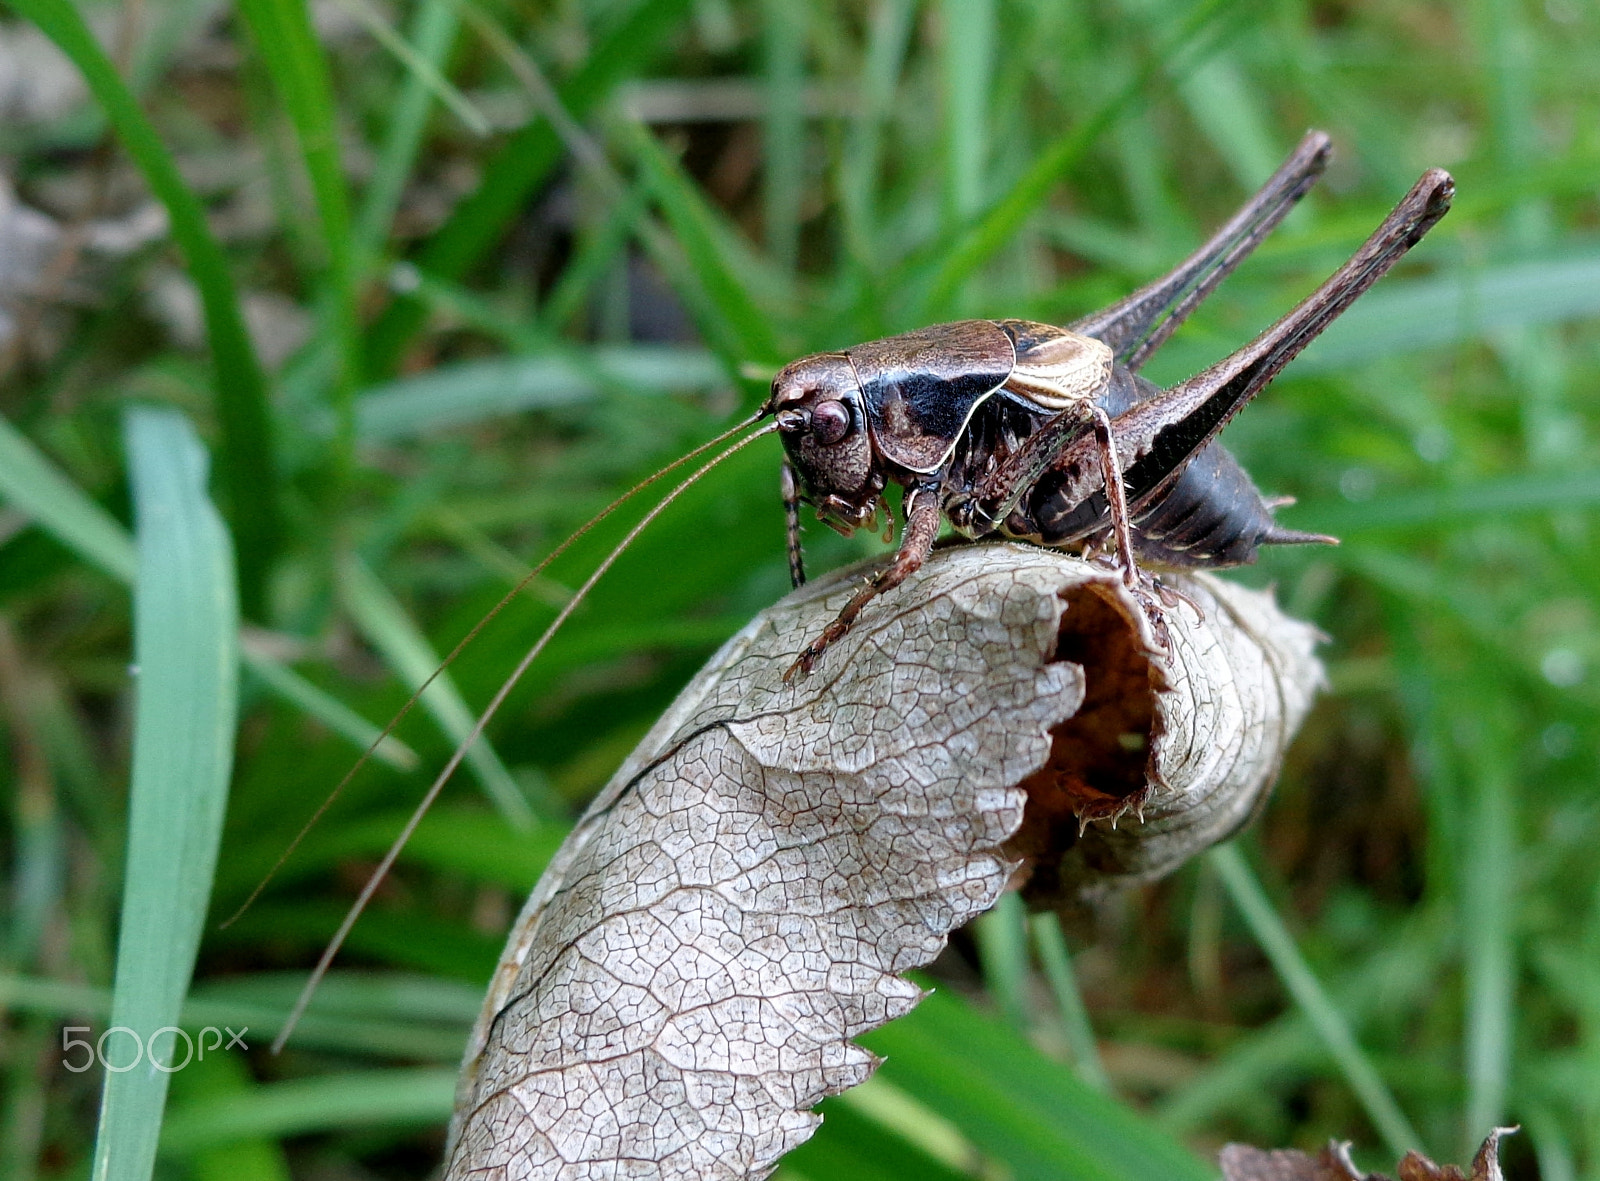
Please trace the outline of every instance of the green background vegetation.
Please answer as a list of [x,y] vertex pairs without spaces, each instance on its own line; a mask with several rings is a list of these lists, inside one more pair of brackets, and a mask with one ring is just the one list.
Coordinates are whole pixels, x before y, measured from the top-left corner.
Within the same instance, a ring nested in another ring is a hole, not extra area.
[[[1337,1136],[1374,1168],[1407,1146],[1462,1160],[1493,1123],[1524,1125],[1508,1148],[1514,1178],[1600,1177],[1600,880],[1597,395],[1600,376],[1600,12],[1589,2],[1310,0],[764,0],[329,0],[158,0],[74,9],[71,0],[13,0],[0,34],[37,65],[43,29],[92,90],[43,114],[7,113],[0,152],[21,200],[56,217],[72,249],[1,298],[16,324],[0,381],[0,1175],[85,1176],[104,1078],[62,1068],[62,1025],[249,1025],[251,1053],[217,1053],[173,1075],[158,1147],[165,1075],[111,1075],[98,1147],[106,1177],[424,1177],[438,1158],[458,1051],[508,923],[571,819],[718,640],[785,591],[774,443],[750,448],[699,485],[626,555],[508,702],[490,737],[409,846],[286,1053],[262,1052],[323,941],[469,716],[627,522],[587,537],[494,621],[237,923],[218,930],[419,677],[543,554],[616,492],[749,410],[785,359],[942,319],[1005,314],[1061,322],[1106,303],[1175,262],[1269,173],[1307,126],[1330,130],[1339,152],[1325,183],[1150,367],[1170,382],[1234,348],[1312,288],[1430,164],[1456,173],[1456,211],[1227,432],[1262,488],[1300,498],[1286,522],[1344,536],[1340,549],[1273,554],[1244,575],[1326,630],[1330,681],[1260,826],[1236,845],[1061,931],[1006,905],[953,945],[935,999],[868,1041],[891,1060],[875,1082],[829,1105],[823,1131],[783,1166],[789,1178],[1198,1178],[1225,1139],[1310,1147]],[[89,228],[154,200],[171,229],[96,268]],[[811,530],[818,568],[873,549]]]

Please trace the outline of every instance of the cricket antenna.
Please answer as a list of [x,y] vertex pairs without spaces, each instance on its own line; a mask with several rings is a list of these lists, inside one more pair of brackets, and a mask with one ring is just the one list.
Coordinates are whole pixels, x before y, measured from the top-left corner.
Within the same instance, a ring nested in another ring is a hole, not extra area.
[[[355,923],[437,796],[522,676],[595,585],[642,532],[683,493],[715,467],[756,440],[779,429],[774,422],[736,441],[679,483],[637,522],[583,583],[522,658],[486,706],[470,732],[456,748],[361,891],[317,963],[271,1047],[272,1054],[280,1052]],[[690,454],[698,454],[742,428],[753,425],[766,413],[765,408],[754,417]]]
[[246,913],[349,784],[371,759],[377,749],[419,701],[422,695],[491,621],[576,542],[605,520],[634,496],[663,477],[758,422],[767,411],[763,409],[669,463],[633,486],[578,528],[517,582],[456,644],[437,667],[415,690],[312,814],[243,902],[217,929],[226,929]]

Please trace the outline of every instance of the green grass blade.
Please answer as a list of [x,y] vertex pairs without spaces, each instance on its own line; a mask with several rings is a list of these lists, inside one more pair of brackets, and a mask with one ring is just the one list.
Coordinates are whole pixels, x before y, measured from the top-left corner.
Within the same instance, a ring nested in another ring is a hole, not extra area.
[[553,334],[530,322],[525,313],[503,307],[459,283],[441,279],[421,271],[409,263],[399,262],[391,268],[389,278],[391,287],[402,288],[425,304],[430,312],[460,328],[479,333],[502,344],[511,353],[527,353],[551,348]]
[[[480,137],[490,135],[492,128],[488,120],[441,72],[440,64],[448,45],[445,39],[435,35],[430,37],[424,48],[414,46],[398,33],[368,0],[347,0],[369,33],[405,67],[413,83],[419,84],[446,106],[471,133]],[[419,15],[425,33],[447,27],[427,20],[443,5],[424,6]]]
[[1500,727],[1475,716],[1476,711],[1457,713],[1456,733],[1469,733],[1470,766],[1464,767],[1469,813],[1464,835],[1460,899],[1466,999],[1464,1042],[1467,1088],[1461,1146],[1473,1151],[1486,1129],[1506,1122],[1515,1019],[1517,959],[1513,930],[1516,907],[1517,828],[1511,775],[1503,757],[1504,743],[1491,742]]
[[[238,671],[238,614],[230,543],[224,525],[205,495],[207,456],[186,420],[175,411],[135,408],[126,418],[126,436],[138,528],[138,573],[135,584],[135,660],[138,666],[125,880],[111,1022],[157,1048],[164,1066],[179,1062],[175,1036],[159,1037],[157,1031],[177,1023],[199,944],[217,855],[233,757]],[[169,1075],[145,1059],[138,1068],[106,1074],[93,1169],[95,1181],[145,1181],[152,1169]],[[131,1060],[131,1044],[125,1035],[121,1042],[119,1063]]]
[[1038,956],[1051,989],[1079,1077],[1099,1091],[1110,1093],[1112,1088],[1101,1059],[1091,1021],[1076,980],[1069,952],[1057,914],[1041,913],[1031,917],[1030,926]]
[[576,318],[595,287],[606,275],[615,273],[614,269],[647,211],[649,195],[644,186],[634,183],[628,187],[625,195],[608,209],[600,223],[589,228],[538,312],[539,327],[547,334],[558,334]]
[[[353,620],[406,686],[414,690],[439,668],[440,658],[398,602],[376,576],[357,558],[351,557],[342,570],[341,584]],[[486,740],[480,736],[465,758],[493,805],[519,831],[527,831],[533,825],[534,817],[523,793]],[[421,703],[453,743],[466,739],[474,724],[474,716],[447,671],[439,674],[421,697]]]
[[941,55],[945,110],[945,190],[951,213],[956,222],[964,221],[977,213],[983,203],[989,142],[988,105],[994,63],[997,17],[993,0],[943,0],[939,8],[942,26]]
[[[1482,89],[1490,115],[1488,123],[1495,163],[1510,175],[1526,168],[1536,154],[1538,138],[1538,111],[1536,90],[1532,84],[1537,63],[1535,44],[1518,5],[1500,0],[1485,0],[1470,6],[1468,24],[1479,52],[1475,64],[1484,76]],[[1523,238],[1537,232],[1531,208],[1524,208],[1522,217],[1512,216],[1511,233]]]
[[863,1045],[888,1059],[880,1071],[885,1079],[947,1118],[972,1144],[1005,1164],[1017,1181],[1210,1181],[1215,1172],[1142,1117],[1080,1081],[1069,1068],[1044,1056],[1004,1021],[981,1014],[948,991],[926,997],[913,1013],[861,1038]]
[[[545,822],[511,840],[506,838],[504,820],[480,807],[440,805],[429,811],[400,856],[401,863],[429,868],[473,883],[500,886],[520,895],[530,892],[564,838],[568,826]],[[295,864],[279,874],[281,881],[307,880],[353,859],[372,861],[382,856],[411,813],[407,810],[374,812],[358,822],[348,821],[324,834],[311,833],[297,852]],[[251,876],[234,872],[234,879]]]
[[781,364],[786,357],[772,329],[772,315],[758,306],[729,255],[733,238],[696,184],[685,173],[680,163],[666,152],[649,129],[639,124],[626,128],[625,140],[640,165],[641,177],[655,199],[691,265],[691,271],[717,315],[717,323],[704,326],[714,342],[744,362],[759,364]]
[[[587,182],[613,218],[624,218],[627,232],[636,236],[685,304],[706,337],[719,343],[725,353],[732,354],[731,335],[710,306],[698,280],[678,244],[642,212],[647,206],[636,202],[634,192],[612,166],[601,143],[583,127],[566,106],[537,61],[520,46],[495,17],[471,6],[465,10],[474,31],[509,69],[551,124]],[[628,301],[624,290],[617,288],[607,300],[609,325],[601,330],[603,336],[625,338],[628,330],[616,317],[626,317]],[[695,215],[716,234],[721,228],[708,205],[695,206],[697,193],[691,186],[682,202],[694,208]],[[742,243],[738,236],[723,230],[714,245],[724,253],[737,253]],[[440,294],[446,281],[433,274],[428,281],[434,296]],[[731,369],[737,367],[738,356],[728,356]],[[746,256],[746,274],[752,269]],[[621,269],[610,272],[621,277]]]
[[250,647],[248,643],[242,647],[241,659],[252,675],[275,694],[347,739],[363,752],[376,741],[372,756],[401,771],[413,771],[419,762],[416,752],[392,735],[381,735],[381,729],[287,666]]
[[1422,488],[1354,503],[1341,500],[1308,500],[1294,509],[1292,519],[1298,522],[1315,522],[1315,528],[1341,535],[1426,526],[1473,525],[1493,516],[1589,508],[1600,503],[1600,473],[1589,469],[1560,473],[1533,473],[1480,481],[1442,489]]
[[[741,359],[752,352],[744,343],[754,339],[758,352],[766,324],[761,315],[742,317],[735,301],[746,296],[744,278],[777,278],[759,266],[736,231],[726,225],[694,184],[679,174],[677,162],[662,154],[647,131],[631,127],[633,147],[646,155],[647,183],[652,183],[687,250],[648,218],[641,217],[629,226],[672,285],[705,336],[722,350],[731,371],[740,372]],[[603,199],[619,214],[634,207],[632,192],[606,159],[602,146],[580,126],[536,63],[492,17],[471,8],[467,12],[476,32],[517,76]],[[447,280],[433,274],[426,280],[433,296],[441,294]],[[734,263],[739,265],[740,276],[733,275]]]
[[[925,1135],[929,1120],[942,1123],[881,1080],[872,1080],[823,1106],[824,1123],[818,1134],[782,1159],[780,1177],[802,1177],[812,1181],[901,1181],[910,1177],[922,1181],[960,1181],[973,1177],[969,1167],[974,1151],[957,1133],[942,1137]],[[942,1139],[951,1143],[935,1143],[931,1152],[928,1141]],[[907,1129],[908,1122],[919,1126]]]
[[69,0],[11,0],[15,10],[36,23],[76,65],[151,189],[168,211],[173,235],[184,255],[199,292],[212,355],[217,417],[221,433],[219,474],[232,533],[236,539],[241,593],[246,612],[256,616],[263,602],[265,579],[280,539],[279,484],[266,382],[246,329],[226,257],[210,231],[204,212],[144,113]]
[[14,814],[7,921],[0,938],[0,952],[9,964],[30,964],[37,958],[53,915],[64,900],[64,882],[66,834],[63,819],[47,787],[48,772],[20,775]]
[[665,393],[695,393],[727,385],[726,372],[714,356],[703,349],[647,345],[620,345],[589,348],[571,347],[532,356],[456,363],[368,390],[361,395],[357,409],[359,437],[363,442],[385,442],[537,408],[545,409],[589,402],[606,388]]
[[871,269],[881,252],[877,231],[877,186],[883,151],[882,127],[892,112],[896,89],[902,72],[914,22],[916,0],[886,0],[875,8],[860,83],[860,110],[851,129],[839,170],[840,217],[849,252],[858,264]]
[[1532,1109],[1526,1117],[1526,1124],[1538,1164],[1540,1181],[1578,1181],[1579,1176],[1570,1142],[1549,1108],[1542,1105],[1530,1105]]
[[247,1092],[218,1094],[173,1110],[161,1137],[162,1157],[180,1158],[221,1145],[254,1139],[277,1138],[345,1128],[440,1124],[448,1119],[454,1100],[455,1070],[430,1067],[399,1070],[367,1071],[300,1079],[262,1086]]
[[1303,957],[1237,847],[1231,844],[1216,848],[1207,856],[1287,990],[1304,1012],[1390,1150],[1397,1157],[1425,1147],[1377,1071],[1360,1048],[1342,1013],[1331,1001]]
[[453,3],[448,0],[424,0],[417,11],[410,29],[410,49],[424,69],[412,67],[398,99],[356,219],[355,239],[358,258],[371,261],[381,253],[405,186],[415,164],[437,88],[428,80],[434,74],[443,79],[443,68],[456,41],[460,22]]
[[[124,583],[133,583],[137,566],[134,543],[120,524],[84,493],[21,433],[0,417],[0,495],[85,561]],[[241,658],[268,689],[364,750],[380,733],[377,727],[273,657],[245,646]],[[374,755],[398,769],[408,770],[416,766],[416,754],[392,735],[382,742]]]
[[85,560],[120,581],[132,582],[137,564],[133,542],[115,519],[86,495],[26,437],[6,420],[0,417],[0,496]]
[[[529,196],[549,175],[562,156],[562,143],[547,120],[535,119],[510,139],[484,167],[479,188],[459,205],[416,260],[419,268],[447,279],[457,279],[483,258],[525,208]],[[615,86],[658,51],[690,7],[690,0],[644,0],[598,41],[577,72],[557,89],[564,108],[579,120],[588,117]],[[408,341],[421,325],[423,310],[418,302],[403,298],[396,301],[369,333],[368,371],[375,374],[392,373]]]
[[1020,896],[1013,891],[1003,894],[995,906],[977,921],[975,932],[985,983],[1001,1013],[1014,1028],[1025,1033],[1028,1027],[1028,1005],[1026,997],[1029,969],[1027,948],[1025,908]]
[[339,361],[334,382],[333,399],[337,421],[335,462],[340,479],[347,478],[354,445],[353,407],[360,362],[357,276],[345,182],[340,158],[336,111],[327,63],[303,0],[239,0],[239,10],[293,127],[310,180],[322,236],[321,245],[327,269],[324,303],[329,317],[324,330],[338,346]]
[[[296,1047],[454,1064],[458,1062],[481,1001],[481,989],[442,980],[428,983],[457,990],[455,1008],[388,1003],[370,995],[386,991],[400,992],[404,984],[388,989],[392,976],[361,975],[352,991],[350,978],[336,973],[327,978],[316,1000],[295,1029]],[[304,979],[299,973],[270,977],[243,977],[216,985],[197,985],[183,1006],[176,1024],[196,1035],[207,1026],[238,1030],[250,1046],[265,1042],[281,1030]],[[64,980],[0,975],[0,1010],[66,1019],[106,1020],[112,1011],[111,991]]]
[[126,74],[130,91],[143,97],[160,79],[165,70],[193,37],[200,35],[204,24],[213,17],[220,5],[217,0],[172,0],[153,10],[141,24],[137,42],[128,57]]
[[[1326,1064],[1327,1053],[1304,1008],[1289,1009],[1269,1024],[1249,1032],[1211,1061],[1201,1073],[1168,1093],[1156,1108],[1160,1126],[1177,1135],[1192,1135],[1227,1113],[1257,1109],[1264,1095],[1292,1087]],[[1445,962],[1455,951],[1452,939],[1456,916],[1441,906],[1419,912],[1400,923],[1386,939],[1385,945],[1347,968],[1335,992],[1337,1009],[1351,1022],[1370,1022],[1386,1014],[1418,1012],[1437,992]]]
[[1516,328],[1600,317],[1600,253],[1574,242],[1567,253],[1549,258],[1508,263],[1478,271],[1456,271],[1431,278],[1381,284],[1354,305],[1296,361],[1295,373],[1324,372],[1410,351],[1456,344]]
[[1180,63],[1195,64],[1217,46],[1229,22],[1218,18],[1236,19],[1245,7],[1222,0],[1205,0],[1188,15],[1181,27],[1146,67],[1084,120],[1044,149],[1020,179],[946,250],[923,300],[923,319],[946,313],[965,279],[1009,243],[1046,198],[1055,182],[1079,163],[1101,134],[1137,103],[1157,73],[1181,69]]
[[1239,63],[1240,53],[1225,50],[1199,65],[1178,83],[1190,114],[1227,164],[1239,189],[1249,193],[1277,168],[1281,155],[1258,101]]
[[[198,1151],[188,1160],[187,1181],[292,1181],[287,1155],[281,1145],[264,1138],[237,1140]],[[225,1096],[244,1102],[250,1102],[259,1089],[247,1058],[241,1054],[213,1053],[179,1073],[173,1080],[171,1111],[182,1112],[197,1102],[217,1102]]]
[[802,199],[804,195],[805,126],[802,106],[805,72],[808,6],[787,0],[764,0],[761,8],[764,33],[766,110],[763,122],[763,201],[766,241],[769,252],[781,266],[793,270],[798,258]]

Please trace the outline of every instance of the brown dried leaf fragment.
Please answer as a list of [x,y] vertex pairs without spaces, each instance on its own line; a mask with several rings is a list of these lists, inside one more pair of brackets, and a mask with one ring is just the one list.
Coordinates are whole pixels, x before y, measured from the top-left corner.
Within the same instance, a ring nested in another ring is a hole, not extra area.
[[[1155,654],[1147,625],[1111,570],[1054,552],[1011,544],[944,549],[899,590],[876,601],[810,677],[786,686],[782,674],[855,588],[859,568],[813,583],[760,615],[718,652],[640,744],[563,845],[527,904],[494,979],[464,1066],[447,1176],[458,1179],[760,1178],[817,1127],[814,1104],[866,1079],[877,1062],[850,1039],[912,1009],[921,995],[901,974],[934,959],[951,931],[993,904],[1025,855],[1060,882],[1061,855],[1045,840],[1011,850],[1027,809],[1032,830],[1055,832],[1056,817],[1034,824],[1028,786],[1104,754],[1125,782],[1087,770],[1077,778],[1092,791],[1136,797],[1164,850],[1148,858],[1117,842],[1112,873],[1136,876],[1167,868],[1198,831],[1218,840],[1250,814],[1319,678],[1309,628],[1280,616],[1267,597],[1197,576],[1176,582],[1207,614],[1182,606],[1169,613],[1171,659]],[[1093,806],[1093,796],[1057,791],[1053,805]],[[1207,818],[1186,829],[1177,816],[1186,800]],[[1061,727],[1087,709],[1088,724],[1064,735]],[[1218,784],[1248,799],[1224,802]]]
[[[68,225],[19,199],[9,177],[0,171],[0,376],[9,371],[25,345],[35,359],[47,359],[63,344],[64,322],[58,311],[66,305],[96,305],[104,295],[112,263],[139,250],[167,234],[167,217],[160,205],[148,201],[119,217],[88,217]],[[6,30],[0,27],[0,112],[6,105]],[[75,78],[77,72],[62,62]]]
[[[1225,1181],[1390,1181],[1384,1174],[1362,1174],[1349,1157],[1349,1144],[1329,1143],[1315,1158],[1297,1150],[1263,1150],[1240,1144],[1227,1144],[1218,1155]],[[1495,1128],[1488,1136],[1476,1154],[1468,1174],[1455,1166],[1439,1166],[1417,1152],[1410,1152],[1398,1163],[1399,1181],[1504,1181],[1497,1153],[1500,1138],[1518,1130],[1514,1128]]]

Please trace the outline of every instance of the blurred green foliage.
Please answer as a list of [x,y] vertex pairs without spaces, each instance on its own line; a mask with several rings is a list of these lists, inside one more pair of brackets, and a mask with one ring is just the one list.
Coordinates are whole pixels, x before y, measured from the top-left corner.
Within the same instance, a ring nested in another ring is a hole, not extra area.
[[[1287,522],[1344,536],[1339,550],[1275,553],[1245,574],[1325,629],[1331,680],[1260,827],[1234,852],[1108,904],[1061,942],[1008,906],[938,965],[940,997],[872,1042],[891,1059],[881,1078],[828,1105],[824,1130],[784,1166],[785,1178],[1204,1176],[1202,1159],[1228,1138],[1302,1147],[1348,1138],[1372,1166],[1412,1128],[1436,1157],[1463,1159],[1492,1123],[1524,1125],[1507,1147],[1514,1178],[1600,1178],[1600,631],[1600,447],[1600,10],[1579,0],[1200,0],[762,0],[340,0],[148,0],[133,6],[14,0],[0,27],[0,161],[0,400],[0,1174],[21,1179],[83,1176],[102,1076],[62,1068],[61,1026],[109,1024],[113,972],[164,952],[154,938],[117,939],[134,735],[129,467],[121,425],[130,402],[177,407],[211,446],[214,492],[238,547],[244,669],[232,793],[185,1028],[249,1024],[251,1046],[174,1074],[158,1175],[177,1178],[424,1177],[436,1162],[458,1049],[511,918],[573,816],[716,642],[786,588],[773,446],[746,450],[690,492],[619,563],[502,709],[487,751],[423,825],[286,1054],[262,1054],[307,966],[462,725],[454,700],[476,707],[628,522],[607,522],[515,600],[451,668],[446,689],[351,786],[240,922],[218,930],[416,680],[418,662],[450,648],[532,563],[621,489],[749,410],[783,360],[941,319],[1002,314],[1063,322],[1113,299],[1176,261],[1265,177],[1308,125],[1332,132],[1339,155],[1322,186],[1150,366],[1158,381],[1187,375],[1235,346],[1311,290],[1429,164],[1456,173],[1458,204],[1440,228],[1228,430],[1227,441],[1266,490],[1300,498]],[[812,531],[819,569],[873,548]]]

